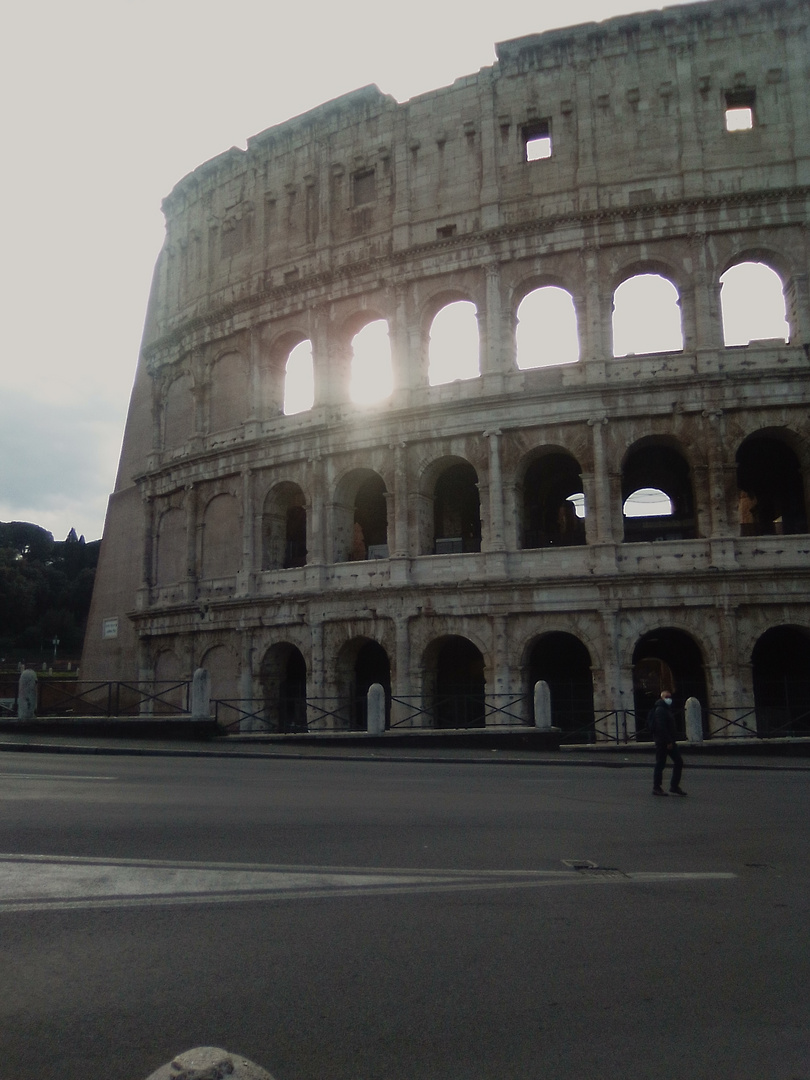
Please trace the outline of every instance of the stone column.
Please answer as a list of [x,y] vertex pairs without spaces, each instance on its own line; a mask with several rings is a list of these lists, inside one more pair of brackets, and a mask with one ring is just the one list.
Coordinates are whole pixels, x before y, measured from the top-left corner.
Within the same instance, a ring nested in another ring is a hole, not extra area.
[[157,548],[158,544],[157,525],[155,518],[155,509],[154,498],[151,494],[144,497],[144,545],[142,555],[142,563],[141,586],[148,597],[151,588],[155,583],[155,575],[158,553]]
[[495,262],[486,264],[486,306],[483,333],[481,343],[481,376],[488,380],[491,392],[498,393],[502,389],[504,376],[508,374],[514,366],[512,351],[509,347],[509,338],[504,325],[501,285],[500,266]]
[[482,433],[488,441],[489,457],[489,525],[487,542],[485,551],[505,551],[504,534],[503,488],[500,457],[500,437],[502,432],[498,429]]
[[604,381],[604,364],[612,355],[610,319],[612,308],[612,296],[605,296],[600,278],[599,255],[598,249],[592,246],[585,246],[581,253],[582,270],[584,281],[583,306],[577,310],[580,344],[580,360],[588,365],[595,365],[593,377],[596,381]]
[[606,429],[608,422],[606,416],[587,421],[593,432],[593,451],[594,471],[592,484],[594,505],[591,507],[586,504],[586,534],[589,543],[607,544],[617,542],[614,524],[614,495],[605,446]]
[[714,353],[723,348],[722,321],[720,305],[720,282],[712,279],[712,273],[708,264],[707,234],[698,232],[692,235],[689,242],[693,268],[692,277],[693,285],[692,306],[694,322],[693,341],[687,346],[685,327],[685,348],[691,348],[697,353]]
[[409,556],[408,517],[408,503],[407,444],[403,442],[393,444],[394,468],[394,506],[393,527],[392,531],[389,522],[389,543],[391,543],[391,557],[405,557]]
[[406,287],[398,285],[391,290],[393,295],[393,314],[389,322],[389,336],[390,340],[394,381],[394,396],[398,407],[406,407],[410,400],[411,392],[417,384],[418,367],[411,355],[407,314]]
[[242,473],[243,534],[242,539],[242,574],[249,575],[255,568],[255,513],[252,474],[251,469],[244,469]]
[[187,578],[192,582],[196,582],[198,575],[198,555],[199,547],[198,542],[202,538],[197,536],[200,529],[198,518],[198,501],[197,488],[193,485],[188,485],[185,490],[185,497],[187,524],[187,532],[186,536],[187,544]]
[[326,562],[324,539],[325,493],[324,463],[320,457],[316,455],[310,459],[309,474],[310,503],[307,516],[307,564],[322,565]]

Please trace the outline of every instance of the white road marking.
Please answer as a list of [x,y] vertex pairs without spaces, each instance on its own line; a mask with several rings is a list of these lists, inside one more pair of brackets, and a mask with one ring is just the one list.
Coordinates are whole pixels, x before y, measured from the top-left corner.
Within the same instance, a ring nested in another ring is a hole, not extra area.
[[659,883],[683,881],[731,880],[737,876],[731,873],[655,872],[631,873],[609,877],[591,876],[575,871],[461,871],[294,866],[141,860],[117,860],[29,855],[0,855],[0,913],[10,912],[189,904],[204,904],[325,897],[478,890],[631,882]]
[[39,773],[25,774],[14,772],[4,773],[0,771],[0,779],[44,780],[51,780],[112,781],[120,779],[115,776],[68,774],[43,774]]

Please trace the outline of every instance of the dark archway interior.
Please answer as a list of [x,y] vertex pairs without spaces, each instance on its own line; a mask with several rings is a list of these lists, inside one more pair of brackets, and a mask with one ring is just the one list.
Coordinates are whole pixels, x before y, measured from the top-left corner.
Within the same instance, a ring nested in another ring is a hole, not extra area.
[[622,505],[636,491],[646,488],[662,490],[672,501],[672,514],[668,516],[644,517],[624,517],[624,542],[659,540],[695,539],[696,535],[694,504],[689,465],[679,453],[670,447],[650,443],[639,447],[630,454],[622,473]]
[[740,535],[773,535],[807,532],[807,520],[802,473],[798,459],[792,449],[781,440],[764,436],[754,436],[744,442],[737,452],[737,482],[739,493]]
[[307,682],[306,663],[300,651],[293,645],[283,643],[270,648],[262,661],[260,676],[264,699],[265,718],[270,730],[282,732],[307,731],[306,704]]
[[384,648],[378,642],[366,641],[358,650],[354,666],[354,678],[352,683],[350,709],[352,727],[365,730],[367,723],[367,697],[369,689],[373,684],[378,683],[384,687],[386,698],[386,726],[390,725],[391,682],[389,658]]
[[544,635],[534,643],[529,657],[528,674],[533,716],[534,684],[542,680],[548,684],[551,698],[552,722],[566,733],[565,742],[590,742],[595,741],[593,689],[590,655],[587,648],[573,635],[561,631]]
[[436,658],[436,685],[435,716],[436,726],[442,728],[481,727],[485,725],[485,687],[484,660],[479,650],[467,639],[460,637],[450,637],[442,643]]
[[526,471],[523,487],[523,548],[578,545],[586,543],[584,521],[577,517],[574,507],[567,499],[571,495],[582,493],[583,487],[580,468],[575,459],[566,454],[553,453],[535,460]]
[[306,511],[303,505],[303,496],[299,503],[288,506],[286,513],[285,555],[284,568],[300,567],[306,564],[307,549],[306,544]]
[[[694,696],[702,706],[704,733],[708,733],[708,698],[701,649],[689,635],[677,629],[661,628],[647,634],[638,641],[633,654],[634,700],[637,731],[646,729],[647,716],[663,688],[668,688],[674,691],[674,709],[679,725],[679,737],[683,737],[685,732],[683,716],[685,701]],[[673,683],[669,688],[665,683]]]
[[468,463],[458,463],[445,470],[437,480],[434,495],[434,532],[435,554],[443,554],[458,552],[479,552],[481,547],[480,504],[476,470]]
[[381,477],[375,474],[363,481],[355,497],[354,524],[354,533],[352,543],[351,559],[363,559],[377,557],[387,557],[387,511],[384,482]]
[[762,738],[778,735],[807,735],[810,731],[810,630],[793,627],[777,627],[768,631],[757,641],[752,654],[754,696],[758,733]]

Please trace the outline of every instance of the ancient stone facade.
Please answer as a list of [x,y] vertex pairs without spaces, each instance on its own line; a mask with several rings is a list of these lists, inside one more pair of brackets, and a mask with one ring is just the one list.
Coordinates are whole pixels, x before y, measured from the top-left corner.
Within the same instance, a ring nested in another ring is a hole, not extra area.
[[[754,708],[782,717],[806,678],[810,635],[808,502],[810,469],[809,379],[810,7],[799,0],[710,1],[501,43],[493,67],[402,104],[369,86],[267,131],[195,170],[165,199],[166,241],[158,260],[117,482],[110,502],[82,672],[89,679],[177,679],[207,666],[216,698],[258,701],[270,726],[289,724],[289,700],[355,700],[375,681],[392,695],[394,723],[425,708],[430,724],[477,723],[483,714],[467,696],[512,704],[487,719],[531,718],[531,687],[547,679],[557,721],[568,728],[647,703],[663,679],[703,701],[709,732]],[[728,270],[749,262],[776,272],[787,330],[747,344],[727,344],[722,317]],[[617,344],[621,286],[638,278],[672,294],[664,345],[621,349]],[[373,405],[350,398],[358,332],[382,319],[390,341],[391,395]],[[442,383],[434,374],[434,329],[450,310],[475,315],[478,345],[466,376]],[[284,413],[287,359],[301,342],[311,343],[315,401],[302,411]],[[533,344],[522,344],[536,297],[561,301],[577,331],[564,354],[540,315]],[[631,506],[638,491],[664,503],[647,515]],[[339,707],[329,722],[354,722],[359,714]]]

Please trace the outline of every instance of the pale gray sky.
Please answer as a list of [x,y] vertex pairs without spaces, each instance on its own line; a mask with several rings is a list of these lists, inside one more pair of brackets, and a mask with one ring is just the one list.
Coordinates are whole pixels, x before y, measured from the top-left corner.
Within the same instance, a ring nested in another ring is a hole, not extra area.
[[2,293],[5,350],[0,367],[0,520],[36,521],[62,540],[72,526],[90,540],[101,536],[107,497],[113,485],[153,265],[163,240],[161,201],[180,178],[205,161],[254,134],[369,82],[402,101],[493,63],[495,41],[659,6],[631,0],[572,0],[560,6],[529,1],[419,0],[386,8],[374,0],[311,0],[307,3],[187,0],[45,0],[7,5],[1,19],[0,87],[4,104],[4,163],[1,183],[5,213]]

